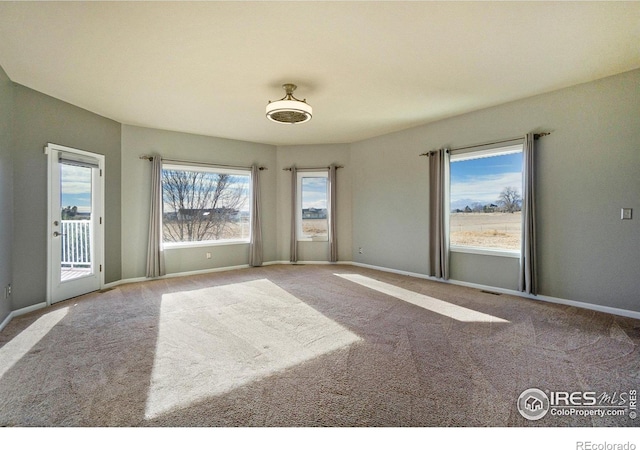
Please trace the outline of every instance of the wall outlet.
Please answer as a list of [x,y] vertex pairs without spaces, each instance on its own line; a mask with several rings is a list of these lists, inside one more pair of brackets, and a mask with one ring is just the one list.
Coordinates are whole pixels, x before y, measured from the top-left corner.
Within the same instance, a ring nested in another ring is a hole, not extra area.
[[11,288],[11,284],[10,284],[6,286],[4,290],[4,298],[7,299],[11,296],[12,289]]
[[621,211],[621,219],[624,220],[628,220],[632,219],[632,208],[622,208]]
[[211,254],[212,253],[208,252],[206,254],[206,259],[211,259]]
[[359,247],[358,252],[359,254],[363,254],[363,248],[361,247]]

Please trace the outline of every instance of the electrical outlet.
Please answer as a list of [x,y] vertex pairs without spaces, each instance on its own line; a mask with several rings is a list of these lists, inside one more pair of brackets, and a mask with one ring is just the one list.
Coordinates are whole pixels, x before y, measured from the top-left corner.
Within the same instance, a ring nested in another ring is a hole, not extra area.
[[211,259],[211,254],[212,253],[208,252],[206,254],[206,259]]
[[621,219],[624,220],[628,220],[632,219],[632,208],[622,208],[621,211]]
[[7,299],[11,296],[11,286],[10,284],[6,286],[4,290],[4,298]]
[[359,247],[358,253],[361,254],[363,254],[363,248],[361,247]]

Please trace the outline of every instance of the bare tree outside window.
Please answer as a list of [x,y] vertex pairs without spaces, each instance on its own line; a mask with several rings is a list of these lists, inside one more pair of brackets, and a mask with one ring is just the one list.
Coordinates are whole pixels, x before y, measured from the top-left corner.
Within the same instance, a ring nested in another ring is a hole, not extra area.
[[247,239],[249,235],[249,190],[250,174],[244,175],[203,171],[165,169],[163,173],[163,242],[178,242],[209,241],[235,239]]
[[512,213],[516,212],[521,210],[521,198],[520,194],[516,188],[508,186],[504,188],[499,195],[498,202],[500,206],[505,212]]

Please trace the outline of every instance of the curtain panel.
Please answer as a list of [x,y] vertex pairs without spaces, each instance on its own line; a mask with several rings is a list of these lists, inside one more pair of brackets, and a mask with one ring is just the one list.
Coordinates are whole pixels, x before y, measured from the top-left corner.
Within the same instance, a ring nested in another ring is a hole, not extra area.
[[151,190],[148,242],[146,272],[146,277],[151,278],[162,276],[166,274],[162,239],[162,205],[163,200],[162,183],[162,157],[155,155],[152,159]]
[[329,184],[329,226],[330,262],[337,262],[338,260],[337,225],[337,190],[336,178],[337,172],[337,166],[333,163],[329,168],[329,174],[328,178]]
[[518,289],[523,292],[535,295],[537,294],[536,244],[535,215],[535,134],[529,133],[524,137],[523,150],[523,180],[522,213],[522,227],[521,250],[519,280]]
[[296,220],[297,202],[297,170],[296,166],[292,166],[290,170],[291,172],[291,211],[290,234],[290,262],[298,262],[298,253],[297,230]]
[[449,248],[447,228],[448,228],[448,189],[449,151],[445,149],[429,152],[429,187],[430,191],[429,200],[429,275],[446,280],[449,278]]
[[260,184],[259,180],[260,176],[260,170],[258,166],[254,164],[251,169],[252,202],[251,209],[251,230],[249,250],[249,265],[255,267],[263,265],[263,248],[261,226],[261,211],[260,188]]

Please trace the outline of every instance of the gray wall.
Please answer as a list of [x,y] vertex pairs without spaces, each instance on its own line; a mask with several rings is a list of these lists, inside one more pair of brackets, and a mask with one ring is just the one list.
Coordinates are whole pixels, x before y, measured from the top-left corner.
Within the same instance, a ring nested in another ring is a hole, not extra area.
[[[0,286],[13,283],[12,305],[0,298],[0,320],[13,310],[44,301],[46,288],[46,159],[42,149],[49,141],[106,155],[106,282],[145,276],[145,264],[150,164],[138,158],[141,154],[160,154],[167,158],[188,159],[247,166],[256,163],[269,167],[262,174],[264,261],[289,260],[289,173],[281,169],[294,163],[299,166],[324,166],[334,162],[346,166],[338,171],[339,259],[423,274],[428,273],[428,162],[420,153],[447,145],[456,147],[521,135],[529,131],[553,131],[538,142],[538,216],[540,289],[543,295],[639,311],[640,273],[640,199],[640,70],[351,144],[282,147],[129,126],[125,126],[11,82],[0,69],[0,227]],[[451,275],[457,280],[514,289],[517,282],[517,259],[456,253],[451,258]],[[247,264],[248,244],[166,250],[169,274]],[[304,242],[300,248],[300,260],[327,260],[327,243]],[[633,221],[620,221],[620,207],[635,208]],[[208,250],[214,255],[210,261],[203,256]]]
[[352,144],[351,149],[352,180],[353,192],[352,200],[353,234],[353,261],[399,270],[424,274],[428,273],[428,165],[426,159],[417,155],[425,150],[425,137],[415,129],[402,133],[390,134],[373,139]]
[[46,298],[47,257],[47,158],[43,151],[45,145],[50,142],[105,155],[106,162],[105,225],[105,283],[121,279],[120,266],[121,262],[120,245],[121,234],[120,183],[121,176],[120,163],[120,124],[116,122],[17,84],[14,91],[13,164],[13,199],[14,209],[13,244],[13,310],[43,302]]
[[11,297],[5,299],[5,288],[12,282],[12,248],[13,234],[12,230],[13,216],[13,198],[12,194],[13,178],[11,147],[11,138],[13,105],[13,84],[0,66],[0,324],[8,316],[11,310]]
[[[632,310],[640,311],[640,148],[640,69],[597,81],[483,110],[400,132],[352,144],[350,161],[353,166],[353,256],[355,261],[423,274],[428,273],[427,245],[428,221],[428,162],[419,153],[445,146],[458,147],[522,135],[530,131],[552,131],[551,135],[538,140],[537,171],[537,220],[540,293],[548,296]],[[517,260],[459,253],[452,255],[451,272],[454,279],[513,289],[517,286]],[[634,207],[634,220],[620,221],[621,207]],[[363,247],[363,254],[358,254],[358,247]]]
[[[151,166],[149,162],[138,158],[142,155],[160,154],[163,158],[208,162],[231,165],[250,166],[254,163],[268,167],[261,175],[262,224],[264,261],[276,260],[276,147],[267,145],[146,128],[122,125],[122,279],[145,277]],[[165,250],[167,273],[177,273],[248,264],[248,243]],[[211,259],[204,258],[207,252],[213,253]]]
[[[351,261],[352,256],[351,251],[351,181],[350,146],[346,144],[336,144],[332,145],[319,145],[285,146],[278,147],[278,239],[278,259],[282,261],[290,261],[291,180],[291,172],[281,170],[294,164],[298,167],[303,168],[327,167],[333,163],[344,166],[337,170],[337,223],[338,261]],[[330,256],[330,250],[328,242],[311,242],[301,241],[298,245],[298,261],[328,261]]]

